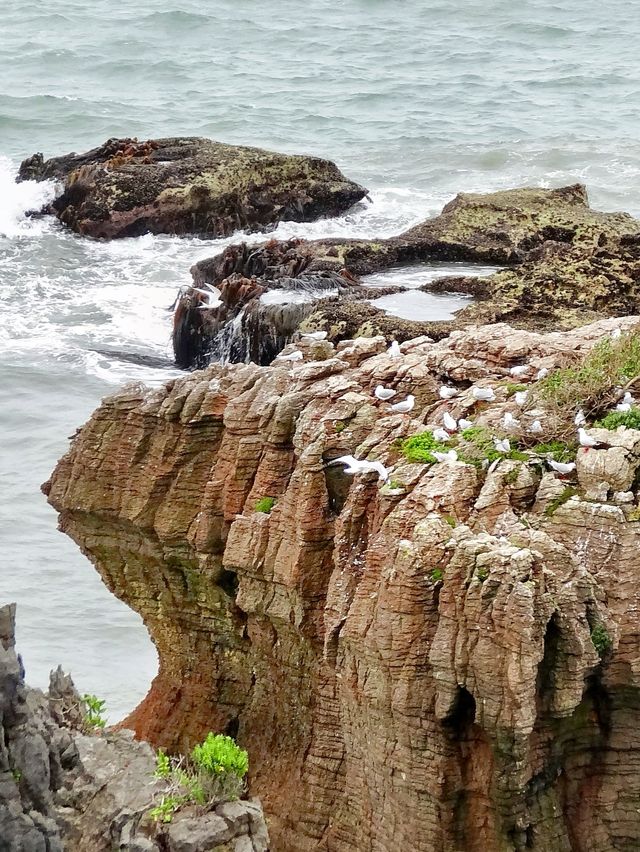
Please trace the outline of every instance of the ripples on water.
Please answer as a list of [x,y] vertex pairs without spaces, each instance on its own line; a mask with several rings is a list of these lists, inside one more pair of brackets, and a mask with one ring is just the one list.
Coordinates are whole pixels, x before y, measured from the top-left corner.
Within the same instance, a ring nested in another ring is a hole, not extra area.
[[481,191],[521,184],[558,185],[579,180],[587,183],[596,206],[639,213],[640,156],[637,100],[639,20],[621,0],[515,4],[507,0],[392,4],[379,0],[302,4],[289,0],[248,4],[219,0],[208,10],[200,0],[149,0],[141,6],[128,0],[3,0],[0,51],[0,257],[0,360],[2,501],[0,523],[5,563],[0,580],[0,600],[17,599],[20,605],[19,638],[32,681],[43,683],[49,667],[59,662],[72,669],[82,688],[106,696],[116,718],[144,694],[156,662],[138,618],[109,594],[69,540],[55,531],[55,517],[37,490],[67,445],[66,436],[85,420],[102,395],[130,378],[156,384],[173,372],[139,366],[94,351],[117,350],[170,358],[170,305],[191,264],[230,243],[148,236],[106,245],[77,238],[49,220],[26,220],[21,213],[43,201],[51,187],[13,184],[13,170],[21,158],[39,149],[48,155],[87,148],[116,135],[202,134],[225,141],[314,153],[335,159],[348,175],[370,187],[373,202],[336,221],[279,227],[277,236],[384,236],[396,233],[434,213],[458,190]]

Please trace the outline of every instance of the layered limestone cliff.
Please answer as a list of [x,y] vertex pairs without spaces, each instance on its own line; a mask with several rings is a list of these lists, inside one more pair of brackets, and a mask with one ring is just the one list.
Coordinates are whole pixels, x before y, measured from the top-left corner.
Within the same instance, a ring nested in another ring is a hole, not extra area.
[[[580,358],[617,328],[632,328],[638,317],[602,321],[568,332],[538,334],[499,324],[461,330],[436,343],[422,338],[403,344],[401,357],[391,357],[382,338],[300,344],[305,360],[298,364],[212,366],[152,391],[133,385],[107,399],[79,432],[45,488],[65,530],[91,559],[112,592],[141,614],[158,649],[161,668],[146,699],[124,723],[155,744],[183,751],[210,730],[229,732],[251,753],[251,791],[261,797],[277,852],[487,852],[636,850],[640,845],[640,745],[639,506],[640,431],[593,430],[604,446],[577,452],[577,468],[564,479],[551,470],[539,443],[557,437],[558,418],[538,395],[537,372]],[[402,440],[441,424],[444,412],[473,421],[474,432],[453,439],[461,459],[433,464],[406,459]],[[386,484],[373,473],[350,477],[328,461],[347,453],[395,467]],[[395,414],[371,395],[378,382],[417,397],[411,414]],[[528,400],[517,403],[510,368],[527,361]],[[521,449],[497,455],[482,445],[482,428]],[[495,388],[496,402],[476,402],[471,386]],[[446,380],[459,394],[444,402],[437,391]],[[507,433],[503,418],[508,411],[519,423]]]

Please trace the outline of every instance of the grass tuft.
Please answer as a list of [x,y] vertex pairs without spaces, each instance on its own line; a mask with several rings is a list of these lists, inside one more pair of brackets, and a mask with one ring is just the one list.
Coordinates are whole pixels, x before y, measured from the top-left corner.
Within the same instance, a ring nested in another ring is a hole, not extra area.
[[545,508],[544,513],[545,516],[550,517],[563,505],[575,495],[578,493],[576,487],[568,486],[558,495],[551,499]]
[[255,507],[255,511],[258,512],[269,514],[273,508],[276,502],[276,498],[269,496],[261,498],[256,504]]
[[640,409],[633,408],[625,412],[612,411],[594,425],[610,430],[614,430],[621,426],[631,429],[635,429],[640,430]]
[[436,462],[436,458],[432,455],[432,451],[447,452],[450,448],[446,445],[437,441],[429,430],[416,435],[412,436],[404,440],[401,447],[403,455],[411,462],[419,462],[431,464]]
[[560,462],[569,462],[575,459],[577,451],[577,443],[573,442],[564,442],[555,440],[544,443],[540,443],[534,446],[532,450],[535,454],[546,457],[549,456],[554,460]]

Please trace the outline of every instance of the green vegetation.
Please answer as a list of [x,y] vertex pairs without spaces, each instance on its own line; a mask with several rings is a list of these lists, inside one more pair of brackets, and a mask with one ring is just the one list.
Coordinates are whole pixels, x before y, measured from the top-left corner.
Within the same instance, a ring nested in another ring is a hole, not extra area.
[[437,441],[434,437],[431,431],[426,431],[417,435],[409,437],[402,442],[402,454],[411,462],[422,462],[428,464],[435,463],[436,459],[432,454],[433,450],[443,452],[447,452],[450,448],[446,445]]
[[554,441],[536,444],[532,449],[533,452],[541,456],[549,457],[558,462],[570,462],[575,459],[577,448],[577,443],[573,442]]
[[447,515],[443,515],[443,519],[450,527],[455,528],[457,524],[456,519],[452,515],[446,514]]
[[513,447],[506,453],[497,450],[494,445],[492,436],[487,428],[480,426],[468,428],[460,434],[466,446],[458,449],[459,458],[468,463],[480,466],[486,460],[490,463],[498,459],[504,458],[521,461],[528,461],[529,457],[525,452]]
[[610,430],[614,430],[621,426],[631,429],[635,429],[640,430],[640,409],[634,408],[625,412],[612,411],[594,425]]
[[389,489],[392,490],[397,490],[402,489],[404,488],[404,484],[397,480],[393,480],[392,478],[388,484]]
[[159,804],[150,810],[150,816],[157,822],[170,823],[175,812],[182,806],[188,804],[206,807],[222,801],[236,800],[244,790],[244,781],[249,765],[247,752],[239,747],[231,737],[210,732],[202,743],[194,747],[189,758],[181,757],[169,757],[161,748],[156,755],[155,777],[166,781],[168,787],[163,793]]
[[599,623],[591,629],[591,640],[601,660],[612,647],[612,640],[608,632],[602,623]]
[[566,503],[571,498],[578,493],[576,488],[568,485],[562,492],[555,497],[551,499],[545,508],[544,512],[545,516],[550,517],[556,512],[558,508]]
[[615,387],[627,385],[631,379],[640,376],[640,333],[630,331],[615,341],[609,337],[598,342],[580,363],[555,370],[537,384],[537,391],[549,412],[565,425],[566,429],[573,431],[573,418],[577,409],[581,408],[588,414],[606,409],[613,401],[612,392]]
[[636,507],[628,512],[626,517],[628,521],[640,521],[640,507]]
[[441,582],[443,579],[443,573],[442,569],[436,568],[431,571],[430,578],[433,583]]
[[273,508],[276,502],[276,498],[269,496],[261,498],[256,504],[255,507],[255,511],[258,512],[269,514]]
[[504,474],[503,479],[503,483],[510,485],[514,484],[517,481],[520,471],[519,467],[516,467]]
[[507,383],[506,388],[507,395],[508,397],[512,396],[516,393],[528,390],[529,386],[525,384],[519,383]]
[[13,769],[11,774],[13,778],[16,783],[19,783],[22,777],[22,772],[18,769]]
[[334,422],[334,428],[336,433],[340,433],[345,429],[347,424],[343,421],[339,420]]
[[95,732],[105,728],[106,724],[106,719],[103,715],[105,710],[106,702],[91,694],[85,694],[81,697],[85,705],[86,711],[84,718],[84,726],[90,732]]
[[476,570],[476,575],[482,584],[489,576],[489,571],[487,568],[481,567]]

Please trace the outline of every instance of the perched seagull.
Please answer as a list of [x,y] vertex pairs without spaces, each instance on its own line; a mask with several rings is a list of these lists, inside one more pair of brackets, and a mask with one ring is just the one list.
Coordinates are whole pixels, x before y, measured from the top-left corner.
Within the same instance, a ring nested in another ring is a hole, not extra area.
[[450,399],[454,397],[458,394],[458,389],[445,385],[440,387],[439,393],[440,399],[446,400]]
[[548,459],[548,463],[551,468],[555,471],[563,475],[567,474],[575,470],[576,466],[575,462],[565,463],[557,462],[552,459]]
[[300,350],[296,350],[286,355],[281,355],[277,356],[282,360],[292,362],[299,361],[303,360],[304,356]]
[[441,428],[436,428],[432,433],[435,440],[439,442],[446,442],[450,439],[450,435],[445,429]]
[[574,419],[574,424],[578,427],[583,426],[586,422],[586,416],[581,408],[577,413]]
[[529,365],[521,365],[519,366],[515,366],[510,368],[510,372],[511,376],[518,377],[525,375],[530,369]]
[[532,434],[539,434],[543,431],[540,420],[537,419],[532,422],[528,428],[528,432]]
[[505,453],[509,452],[511,448],[509,440],[507,438],[503,439],[499,439],[494,437],[493,439],[494,445],[496,450],[500,452]]
[[458,455],[456,451],[452,449],[445,453],[437,451],[432,451],[431,454],[435,457],[438,462],[454,462],[458,460]]
[[394,358],[398,358],[402,355],[399,344],[395,339],[388,349],[388,353],[390,357]]
[[506,412],[503,418],[502,423],[505,429],[517,429],[520,425],[520,421],[514,417],[510,412]]
[[626,402],[622,402],[618,404],[617,404],[615,408],[616,411],[621,412],[627,412],[631,410],[631,404]]
[[214,302],[199,304],[196,309],[203,310],[212,310],[222,305],[222,301],[218,299]]
[[387,401],[398,393],[394,390],[386,388],[382,385],[378,385],[374,391],[374,396],[379,400],[383,401]]
[[460,430],[465,430],[472,427],[473,425],[472,421],[468,420],[469,419],[460,418],[458,422],[458,426]]
[[514,394],[514,399],[517,405],[521,407],[525,404],[528,397],[528,391],[519,391]]
[[548,375],[549,371],[548,369],[543,367],[537,372],[536,377],[537,380],[540,380],[544,378]]
[[446,411],[443,415],[443,421],[445,429],[450,432],[455,432],[458,427],[457,421]]
[[302,339],[317,341],[321,341],[327,338],[328,331],[315,331],[313,332],[306,332],[302,334]]
[[209,289],[205,289],[194,287],[191,289],[196,292],[209,298],[213,296],[217,299],[219,299],[221,295],[221,291],[216,287],[212,287]]
[[400,413],[402,414],[409,413],[414,407],[415,401],[415,397],[412,395],[408,395],[406,399],[400,402],[391,405],[391,410],[396,413]]
[[624,394],[622,401],[622,403],[632,405],[635,403],[635,399],[632,394],[628,391]]
[[472,395],[476,400],[481,401],[491,401],[495,400],[495,393],[493,389],[494,388],[474,387],[472,389]]
[[592,448],[597,446],[601,443],[598,440],[587,434],[584,428],[579,427],[578,430],[578,435],[581,446],[588,448]]
[[616,340],[620,338],[622,334],[622,330],[619,326],[612,331],[610,336],[612,340]]
[[348,474],[356,475],[362,473],[377,472],[380,478],[385,482],[388,478],[391,470],[384,467],[381,462],[377,461],[358,460],[350,455],[337,458],[328,463],[329,465],[340,464],[345,465],[344,472]]

